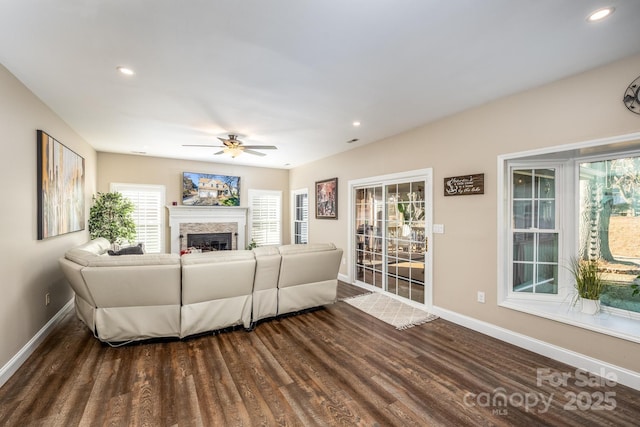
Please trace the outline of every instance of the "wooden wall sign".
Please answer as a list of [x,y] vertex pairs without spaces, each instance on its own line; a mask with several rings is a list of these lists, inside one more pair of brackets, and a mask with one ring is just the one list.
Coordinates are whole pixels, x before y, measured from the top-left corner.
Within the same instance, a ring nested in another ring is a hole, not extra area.
[[444,195],[447,196],[474,195],[479,194],[484,194],[484,174],[475,174],[471,175],[444,178]]

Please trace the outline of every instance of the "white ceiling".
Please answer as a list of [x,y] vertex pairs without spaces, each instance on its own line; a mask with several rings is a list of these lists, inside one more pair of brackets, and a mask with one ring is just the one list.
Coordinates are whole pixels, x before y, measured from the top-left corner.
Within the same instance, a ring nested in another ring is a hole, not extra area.
[[[140,0],[0,0],[0,62],[98,151],[128,153],[142,151],[148,155],[281,168],[290,168],[399,133],[442,117],[640,52],[640,0]],[[184,148],[183,144],[218,144],[216,137],[232,132],[241,134],[245,144],[277,145],[263,157],[244,154],[234,159],[224,155],[214,156],[215,148]],[[603,22],[587,24],[586,17],[591,11],[607,5],[615,5],[616,12]],[[137,74],[126,78],[115,71],[117,66],[132,67]],[[354,120],[363,122],[359,129],[352,126]],[[626,83],[621,81],[621,98]]]

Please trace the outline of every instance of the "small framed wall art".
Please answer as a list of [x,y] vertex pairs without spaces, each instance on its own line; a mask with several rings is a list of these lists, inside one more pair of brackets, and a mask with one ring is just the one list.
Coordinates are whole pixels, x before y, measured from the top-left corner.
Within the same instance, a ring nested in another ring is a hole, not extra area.
[[331,178],[324,180],[315,182],[316,192],[316,218],[321,219],[338,219],[338,178]]
[[84,189],[85,173],[85,159],[43,131],[38,129],[37,134],[37,238],[40,240],[59,235],[84,230],[85,228],[85,193]]

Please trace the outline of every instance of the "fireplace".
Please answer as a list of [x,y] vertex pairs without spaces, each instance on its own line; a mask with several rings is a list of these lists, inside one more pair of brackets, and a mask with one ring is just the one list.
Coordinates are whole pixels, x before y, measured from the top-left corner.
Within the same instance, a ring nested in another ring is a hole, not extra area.
[[232,250],[232,233],[192,233],[187,235],[187,248],[194,248],[202,251],[202,252],[222,250]]
[[[247,214],[248,208],[238,207],[215,206],[209,207],[176,205],[178,206],[167,206],[169,214],[171,253],[179,254],[190,246],[204,246],[219,250],[223,249],[228,250],[244,249],[247,245],[246,238]],[[205,237],[203,241],[189,242],[187,237],[192,234],[194,235],[203,234],[217,235],[213,240]],[[229,236],[220,242],[219,234],[228,234]]]

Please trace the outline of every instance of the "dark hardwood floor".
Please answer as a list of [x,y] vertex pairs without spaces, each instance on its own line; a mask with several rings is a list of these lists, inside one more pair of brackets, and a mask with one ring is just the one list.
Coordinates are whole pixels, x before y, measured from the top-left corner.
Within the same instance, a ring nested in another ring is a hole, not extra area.
[[[620,385],[583,385],[583,374],[568,366],[439,319],[401,332],[341,301],[321,309],[260,323],[251,333],[241,329],[179,341],[149,342],[114,348],[98,342],[71,312],[0,391],[0,426],[9,426],[295,426],[361,425],[366,426],[539,426],[637,426],[640,421],[640,392]],[[339,297],[362,293],[360,289],[340,283]],[[587,377],[593,383],[599,378]]]

